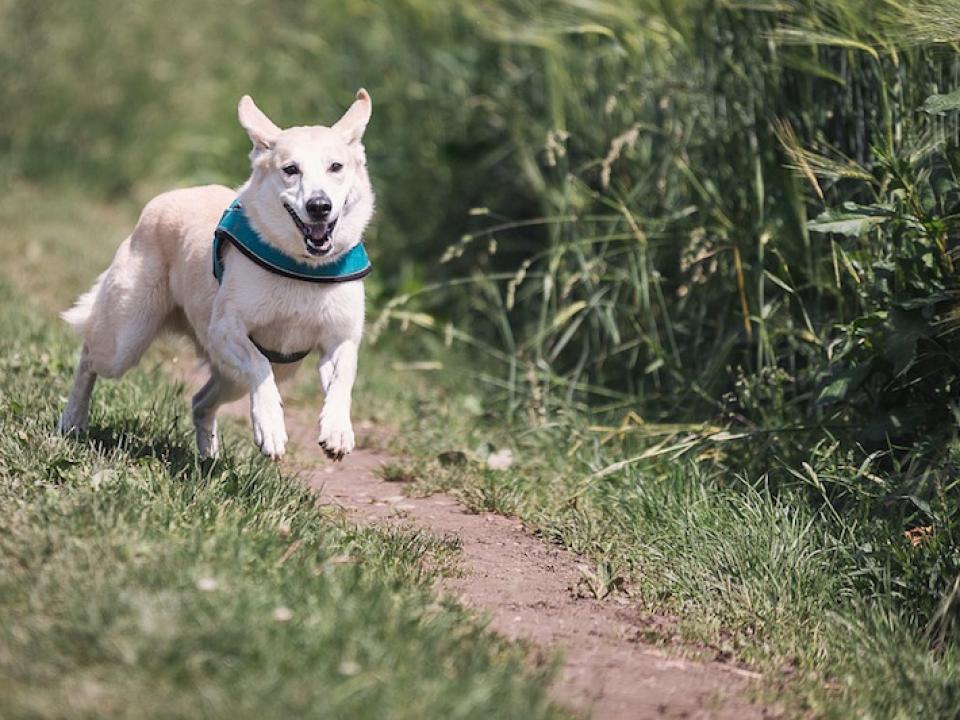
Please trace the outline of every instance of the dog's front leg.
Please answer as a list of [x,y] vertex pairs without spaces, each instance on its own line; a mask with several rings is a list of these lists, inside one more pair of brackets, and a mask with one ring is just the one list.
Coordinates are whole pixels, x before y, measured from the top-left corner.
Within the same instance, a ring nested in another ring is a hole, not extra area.
[[331,459],[340,460],[354,449],[355,439],[350,418],[352,391],[357,371],[358,346],[354,340],[346,340],[337,345],[322,361],[319,368],[321,382],[325,396],[320,418],[319,444]]
[[285,428],[282,401],[269,361],[258,351],[249,338],[246,327],[234,316],[225,311],[215,303],[210,325],[208,349],[212,360],[235,380],[242,383],[249,389],[251,402],[251,421],[255,442],[264,455],[277,459],[283,456],[288,437]]

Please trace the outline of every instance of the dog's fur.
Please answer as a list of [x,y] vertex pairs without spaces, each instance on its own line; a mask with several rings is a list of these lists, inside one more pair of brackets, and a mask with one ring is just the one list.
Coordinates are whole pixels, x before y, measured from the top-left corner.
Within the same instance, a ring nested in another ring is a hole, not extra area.
[[[361,280],[330,284],[308,283],[267,272],[228,244],[224,249],[225,272],[220,286],[212,274],[212,239],[221,214],[238,196],[253,228],[269,243],[303,262],[322,264],[335,260],[358,243],[372,215],[374,199],[367,172],[362,137],[371,114],[370,96],[362,89],[349,109],[333,126],[279,128],[246,96],[239,102],[238,117],[253,143],[251,178],[236,192],[222,186],[197,187],[164,193],[147,203],[132,234],[120,245],[111,265],[63,317],[84,339],[73,388],[57,429],[64,434],[82,431],[87,428],[91,393],[97,377],[118,378],[137,363],[160,330],[172,329],[190,336],[209,363],[211,377],[191,401],[199,453],[206,458],[217,455],[216,412],[221,405],[249,393],[254,440],[265,455],[277,459],[284,454],[287,437],[276,378],[292,375],[298,364],[272,365],[248,338],[252,336],[260,345],[285,354],[314,348],[321,351],[319,371],[325,398],[319,422],[319,443],[329,457],[340,459],[355,447],[349,411],[364,318],[364,288]],[[316,244],[311,247],[305,223],[293,220],[285,204],[303,221],[308,219],[307,200],[324,192],[332,207],[327,224],[314,224],[330,249],[320,256]],[[300,173],[286,174],[295,163]]]

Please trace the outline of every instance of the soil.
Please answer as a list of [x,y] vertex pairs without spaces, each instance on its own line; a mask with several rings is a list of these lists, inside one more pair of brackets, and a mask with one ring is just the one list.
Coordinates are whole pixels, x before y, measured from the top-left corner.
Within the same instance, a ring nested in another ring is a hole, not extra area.
[[[383,481],[378,473],[380,467],[394,459],[384,450],[364,446],[364,436],[375,435],[379,430],[361,422],[356,425],[361,447],[338,464],[327,461],[316,444],[316,418],[302,409],[286,410],[291,452],[283,462],[316,492],[322,503],[336,505],[358,522],[396,522],[414,525],[436,535],[458,537],[463,550],[458,575],[444,579],[440,589],[453,594],[460,603],[488,617],[490,629],[505,637],[527,642],[545,657],[560,651],[563,663],[551,691],[555,700],[571,710],[598,720],[631,720],[647,718],[740,719],[780,717],[780,711],[752,701],[759,674],[721,660],[692,660],[679,657],[699,649],[672,641],[655,645],[649,638],[669,638],[674,619],[646,613],[636,602],[622,595],[601,600],[583,596],[584,561],[573,553],[540,540],[515,519],[491,513],[477,513],[447,494],[415,497],[404,494],[403,483]],[[247,404],[243,400],[225,408],[227,414],[246,418]]]

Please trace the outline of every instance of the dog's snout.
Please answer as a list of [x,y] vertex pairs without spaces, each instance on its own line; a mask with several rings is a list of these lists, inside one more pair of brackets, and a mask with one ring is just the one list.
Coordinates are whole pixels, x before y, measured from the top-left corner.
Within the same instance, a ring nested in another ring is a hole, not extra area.
[[329,196],[325,193],[321,192],[308,199],[305,206],[307,212],[312,219],[317,220],[325,220],[329,215],[332,209],[332,204]]

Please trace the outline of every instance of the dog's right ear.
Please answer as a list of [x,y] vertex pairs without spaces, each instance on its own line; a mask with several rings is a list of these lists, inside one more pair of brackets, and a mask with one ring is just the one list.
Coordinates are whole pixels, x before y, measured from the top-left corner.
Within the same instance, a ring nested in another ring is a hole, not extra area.
[[254,146],[254,153],[270,150],[276,138],[282,130],[270,120],[257,106],[249,95],[244,95],[239,102],[238,109],[238,116],[240,123],[247,132]]

